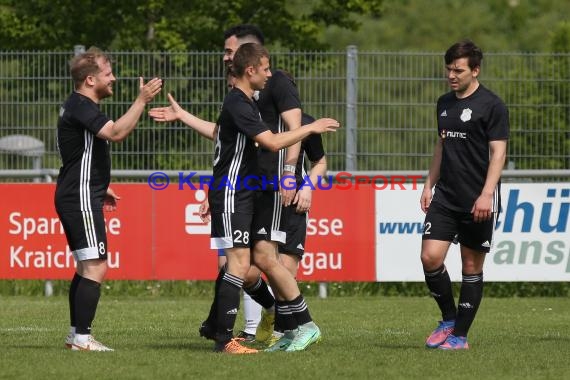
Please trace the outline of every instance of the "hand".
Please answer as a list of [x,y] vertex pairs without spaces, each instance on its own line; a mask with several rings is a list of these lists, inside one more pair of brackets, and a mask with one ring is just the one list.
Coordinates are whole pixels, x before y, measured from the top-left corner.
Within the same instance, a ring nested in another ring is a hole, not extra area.
[[207,223],[211,221],[211,213],[208,200],[207,199],[200,205],[199,210],[199,215],[202,221],[202,222]]
[[153,118],[156,122],[169,122],[178,120],[181,118],[182,108],[175,100],[169,92],[167,96],[171,106],[165,107],[161,107],[153,108],[149,110],[149,116]]
[[295,196],[296,190],[296,183],[295,174],[287,171],[284,171],[280,181],[279,182],[279,189],[281,196],[282,200],[282,204],[286,207],[292,204]]
[[158,78],[154,78],[145,84],[144,83],[143,77],[139,77],[140,83],[139,98],[146,104],[153,100],[154,97],[161,91],[162,87],[162,79]]
[[430,204],[432,199],[432,192],[431,188],[428,188],[424,187],[424,188],[421,195],[420,202],[420,206],[423,212],[427,213]]
[[329,118],[321,118],[310,124],[311,128],[314,134],[315,133],[320,134],[328,132],[336,132],[339,127],[340,129],[340,124],[337,120]]
[[115,211],[117,207],[117,201],[121,199],[121,197],[116,194],[111,188],[107,188],[107,191],[105,196],[104,201],[103,207],[104,211]]
[[476,200],[472,208],[471,212],[473,216],[475,222],[482,222],[491,219],[492,215],[492,204],[493,196],[492,194],[488,195],[481,194]]
[[296,208],[296,212],[302,214],[300,213],[305,213],[309,211],[312,203],[312,190],[309,186],[304,186],[298,191],[296,195],[293,203],[297,205]]

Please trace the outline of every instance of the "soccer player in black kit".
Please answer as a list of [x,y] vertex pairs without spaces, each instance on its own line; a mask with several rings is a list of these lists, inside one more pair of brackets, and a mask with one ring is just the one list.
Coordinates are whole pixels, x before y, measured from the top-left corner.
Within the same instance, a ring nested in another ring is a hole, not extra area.
[[[257,241],[255,235],[259,226],[270,232],[272,221],[258,211],[259,201],[256,189],[264,187],[260,181],[249,181],[248,178],[258,178],[258,159],[256,143],[274,152],[300,141],[312,133],[322,133],[336,130],[339,125],[336,120],[324,118],[302,128],[277,134],[273,133],[262,120],[256,104],[253,100],[255,90],[262,90],[271,74],[267,49],[258,44],[247,43],[240,46],[233,58],[233,70],[236,77],[236,85],[226,97],[218,120],[219,130],[217,135],[214,162],[214,180],[209,191],[209,200],[212,222],[212,247],[225,249],[227,258],[227,269],[221,275],[216,291],[216,319],[215,350],[235,354],[253,353],[257,351],[243,346],[233,336],[233,329],[239,304],[240,290],[250,266],[251,248],[253,244],[253,261],[268,277],[270,282],[289,303],[304,303],[295,279],[288,270],[278,262],[275,243],[274,251],[256,250]],[[312,321],[306,307],[295,311],[296,317],[307,318],[313,334],[303,334],[307,346],[321,336],[318,328]]]
[[[500,178],[506,157],[507,142],[509,135],[509,117],[507,108],[500,98],[478,82],[483,56],[482,52],[471,40],[463,40],[451,46],[445,54],[447,78],[451,91],[440,97],[437,103],[438,139],[420,201],[421,207],[426,214],[422,239],[421,258],[427,286],[441,311],[442,319],[426,341],[426,347],[450,350],[468,349],[467,335],[482,299],[483,287],[483,266],[486,254],[490,249],[500,204]],[[450,278],[444,263],[451,242],[460,243],[462,266],[462,281],[457,308],[454,300]]]
[[91,328],[100,296],[100,287],[107,270],[107,244],[103,208],[115,210],[117,197],[109,187],[111,171],[111,161],[108,141],[119,142],[126,138],[135,128],[146,106],[162,88],[162,79],[155,78],[146,83],[140,77],[140,93],[128,111],[116,121],[112,120],[99,109],[100,100],[113,95],[113,85],[116,79],[113,74],[109,57],[98,48],[91,48],[84,53],[74,57],[69,64],[75,89],[60,109],[57,130],[57,143],[62,162],[55,192],[55,207],[64,229],[69,247],[76,261],[76,270],[69,289],[70,331],[65,341],[66,347],[77,351],[113,351],[91,336]]

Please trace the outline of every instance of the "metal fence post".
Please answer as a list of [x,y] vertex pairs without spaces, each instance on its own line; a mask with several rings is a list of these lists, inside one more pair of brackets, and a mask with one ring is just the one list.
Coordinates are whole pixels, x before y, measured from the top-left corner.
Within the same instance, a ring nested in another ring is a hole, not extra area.
[[323,299],[327,298],[328,289],[327,284],[328,283],[322,282],[320,284],[319,282],[318,294],[319,298]]
[[347,67],[346,90],[347,95],[346,104],[346,165],[345,169],[350,172],[357,170],[357,111],[356,107],[357,103],[357,68],[358,64],[357,60],[358,56],[358,48],[354,45],[347,46]]
[[[348,45],[346,53],[347,60],[346,77],[346,125],[344,126],[346,131],[346,141],[345,170],[350,172],[357,171],[357,129],[356,131],[357,121],[356,105],[357,103],[357,64],[358,48],[354,45]],[[318,292],[320,298],[327,298],[327,283],[320,282]]]

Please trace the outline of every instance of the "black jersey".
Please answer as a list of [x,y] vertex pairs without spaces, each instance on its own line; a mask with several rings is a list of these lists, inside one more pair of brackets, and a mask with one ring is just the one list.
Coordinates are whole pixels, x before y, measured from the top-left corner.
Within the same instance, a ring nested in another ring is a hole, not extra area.
[[[301,147],[299,156],[297,162],[295,174],[297,185],[298,188],[303,182],[308,174],[305,169],[304,161],[305,153],[310,162],[318,162],[325,154],[321,136],[320,134],[311,134],[301,141]],[[307,114],[303,113],[302,118],[302,126],[312,123],[316,120],[313,117]],[[317,187],[315,182],[312,186]]]
[[88,98],[74,91],[60,108],[57,130],[57,143],[62,162],[57,181],[55,196],[55,204],[58,211],[84,211],[101,210],[106,192],[110,182],[111,161],[108,141],[95,136],[110,119],[99,109],[99,105]]
[[[262,119],[273,133],[278,133],[286,131],[286,127],[280,115],[283,112],[297,108],[301,109],[301,104],[298,90],[295,83],[290,76],[282,71],[276,70],[272,75],[267,82],[265,88],[260,91],[257,103]],[[259,175],[272,180],[275,176],[280,177],[284,163],[285,155],[285,150],[283,149],[278,152],[273,152],[260,146],[258,154],[259,158]]]
[[[440,171],[440,177],[437,183],[433,200],[454,210],[465,212],[470,212],[475,201],[480,195],[486,180],[490,156],[489,142],[496,140],[507,140],[509,135],[509,121],[508,110],[500,98],[480,84],[476,91],[466,98],[458,99],[453,91],[440,97],[437,103],[438,133],[441,139],[443,147]],[[500,181],[495,191],[493,211],[498,211],[500,204]]]
[[214,179],[209,191],[209,202],[212,213],[242,213],[253,214],[253,208],[255,189],[260,186],[258,180],[257,149],[252,138],[268,129],[261,119],[259,111],[255,103],[238,88],[234,88],[226,95],[218,121],[219,130],[216,139],[213,175]]

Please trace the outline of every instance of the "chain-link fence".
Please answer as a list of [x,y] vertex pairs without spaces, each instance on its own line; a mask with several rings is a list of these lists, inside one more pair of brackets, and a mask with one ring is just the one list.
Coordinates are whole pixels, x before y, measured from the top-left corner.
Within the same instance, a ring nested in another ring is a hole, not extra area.
[[[272,68],[287,69],[296,79],[305,110],[316,117],[331,116],[341,121],[343,128],[340,132],[326,135],[325,144],[330,170],[427,170],[437,136],[435,106],[437,98],[447,90],[442,53],[360,52],[353,46],[343,52],[305,52],[273,53]],[[512,169],[570,169],[570,130],[569,126],[570,76],[570,54],[493,53],[485,55],[480,81],[501,97],[510,109],[511,131],[508,160]],[[73,89],[67,64],[73,52],[1,52],[0,57],[0,170],[29,169],[39,164],[44,168],[57,169],[60,164],[56,144],[56,126],[59,107]],[[113,69],[118,79],[113,97],[105,100],[102,105],[103,110],[116,119],[123,114],[138,94],[138,77],[161,76],[165,81],[164,94],[158,97],[150,106],[167,105],[166,92],[171,92],[184,108],[204,119],[215,121],[226,90],[221,53],[217,52],[158,53],[154,52],[113,52]],[[145,115],[134,133],[122,143],[112,145],[114,169],[133,170],[210,170],[213,150],[212,143],[181,124],[158,124]],[[39,142],[43,149],[36,147],[35,154],[28,154],[27,145]],[[26,137],[14,140],[14,135]]]

